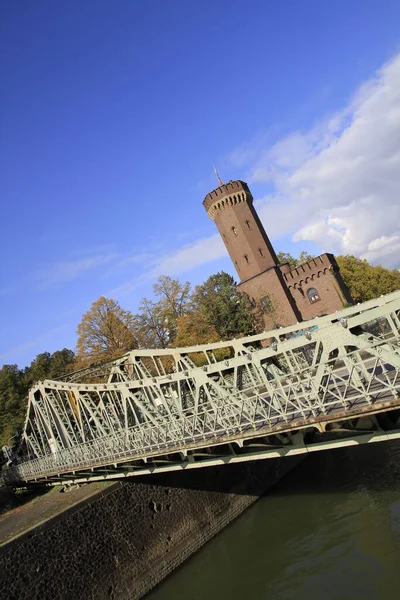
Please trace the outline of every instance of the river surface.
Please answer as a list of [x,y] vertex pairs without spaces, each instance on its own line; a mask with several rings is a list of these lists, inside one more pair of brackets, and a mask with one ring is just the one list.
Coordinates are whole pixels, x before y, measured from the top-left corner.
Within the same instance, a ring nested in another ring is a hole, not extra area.
[[339,450],[320,452],[309,456],[271,491],[148,595],[145,600],[263,600],[313,599],[334,600],[360,599],[365,600],[395,600],[400,597],[400,442],[392,442]]

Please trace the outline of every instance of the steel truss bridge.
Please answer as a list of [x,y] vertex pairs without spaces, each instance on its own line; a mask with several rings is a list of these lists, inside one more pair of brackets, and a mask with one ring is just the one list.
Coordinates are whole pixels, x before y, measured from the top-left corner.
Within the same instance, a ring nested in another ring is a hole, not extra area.
[[400,438],[400,291],[380,298],[321,318],[242,339],[178,349],[132,351],[117,360],[67,375],[63,379],[38,382],[29,392],[27,413],[23,437],[29,454],[26,460],[3,471],[3,480],[10,485],[22,485],[31,482],[91,481],[291,455],[343,446]]

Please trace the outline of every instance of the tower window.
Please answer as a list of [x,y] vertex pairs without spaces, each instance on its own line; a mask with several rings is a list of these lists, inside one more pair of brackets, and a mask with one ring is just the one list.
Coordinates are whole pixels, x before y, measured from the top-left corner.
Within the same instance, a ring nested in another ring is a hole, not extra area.
[[245,222],[248,228],[251,229],[251,224],[249,220],[246,220]]
[[310,302],[310,303],[314,303],[320,300],[319,294],[315,288],[309,288],[307,291],[307,296]]
[[245,253],[244,258],[247,264],[248,262],[249,264],[249,259],[247,253],[246,255]]
[[231,228],[233,233],[234,233],[235,236],[237,236],[237,231],[235,226],[232,226]]
[[264,257],[264,254],[262,249],[260,248],[258,248],[259,253],[261,257]]

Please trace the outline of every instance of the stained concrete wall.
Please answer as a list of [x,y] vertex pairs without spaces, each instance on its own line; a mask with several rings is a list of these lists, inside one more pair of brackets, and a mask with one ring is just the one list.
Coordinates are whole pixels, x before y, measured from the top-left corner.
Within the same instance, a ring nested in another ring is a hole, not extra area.
[[211,538],[240,514],[297,463],[298,459],[287,458],[171,473],[138,480],[120,482],[108,488],[98,496],[59,515],[42,525],[0,547],[0,597],[12,600],[110,600],[135,600],[140,598]]

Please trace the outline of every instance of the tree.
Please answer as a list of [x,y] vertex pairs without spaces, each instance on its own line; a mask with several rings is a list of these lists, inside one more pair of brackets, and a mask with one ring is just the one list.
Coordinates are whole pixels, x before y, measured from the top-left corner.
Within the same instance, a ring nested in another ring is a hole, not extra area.
[[168,322],[164,313],[162,306],[145,297],[141,301],[139,307],[139,313],[135,315],[136,329],[139,346],[142,348],[165,348],[169,346],[170,338],[168,327]]
[[360,259],[350,255],[336,257],[342,278],[349,289],[354,302],[363,302],[391,292],[400,289],[400,272],[397,270],[390,270],[380,266],[372,266],[364,259]]
[[63,350],[54,352],[53,354],[46,352],[38,354],[29,367],[26,368],[24,372],[25,381],[28,386],[32,385],[36,381],[47,379],[53,379],[59,377],[68,372],[74,367],[75,355],[73,351],[65,348]]
[[161,275],[153,286],[154,295],[159,298],[157,305],[158,311],[165,324],[168,331],[169,343],[173,343],[177,333],[177,321],[189,310],[191,301],[190,298],[191,284],[187,281],[183,284],[177,279],[173,279],[169,276]]
[[306,251],[302,250],[299,255],[298,261],[298,265],[300,265],[309,261],[313,259],[315,257]]
[[227,339],[248,335],[255,333],[253,322],[252,306],[248,296],[239,292],[235,281],[232,276],[224,272],[221,272],[214,275],[210,276],[204,284],[197,286],[192,296],[192,301],[195,309],[202,310],[209,325],[213,326],[221,339]]
[[130,349],[137,347],[137,341],[135,333],[135,319],[131,312],[122,309],[116,300],[106,298],[102,296],[92,304],[90,310],[82,316],[82,320],[77,329],[78,340],[77,343],[77,351],[78,359],[91,359],[102,360],[115,358],[123,354]]
[[15,444],[18,434],[22,432],[25,416],[29,388],[38,380],[51,379],[62,375],[69,370],[74,363],[75,356],[73,350],[65,349],[52,353],[46,352],[38,354],[28,367],[22,370],[18,369],[17,365],[4,365],[0,371],[0,445],[7,444],[13,438],[11,445]]
[[280,252],[277,253],[277,256],[279,264],[289,263],[291,269],[294,269],[298,264],[298,259],[294,258],[291,254],[280,251]]
[[277,253],[277,257],[280,264],[289,263],[291,270],[300,265],[310,260],[314,257],[307,252],[303,250],[300,254],[298,258],[293,257],[290,253],[286,253],[281,251]]
[[178,319],[177,326],[177,335],[174,342],[175,347],[190,346],[215,342],[219,341],[221,339],[213,325],[209,323],[206,313],[202,307],[187,313]]
[[75,354],[72,350],[65,348],[62,350],[56,351],[52,354],[51,361],[51,367],[50,376],[51,378],[60,377],[66,373],[70,372],[74,368]]
[[161,275],[153,286],[154,295],[159,298],[157,302],[152,301],[147,298],[142,298],[139,308],[139,312],[135,317],[139,342],[141,347],[158,347],[165,348],[173,344],[177,334],[178,321],[189,309],[191,301],[190,298],[190,283],[186,282],[182,284],[178,279],[173,279],[169,276]]
[[4,365],[0,371],[0,445],[8,444],[12,437],[16,434],[21,431],[24,420],[26,401],[27,388],[24,382],[24,376],[22,371],[18,369],[17,365]]
[[162,303],[165,312],[169,314],[171,318],[177,319],[183,316],[190,306],[190,296],[191,286],[188,281],[182,284],[178,279],[172,279],[170,276],[160,275],[153,286],[153,290],[156,297],[160,298],[160,302]]

